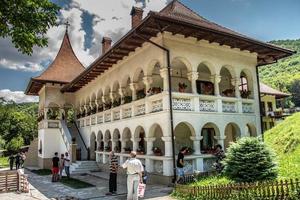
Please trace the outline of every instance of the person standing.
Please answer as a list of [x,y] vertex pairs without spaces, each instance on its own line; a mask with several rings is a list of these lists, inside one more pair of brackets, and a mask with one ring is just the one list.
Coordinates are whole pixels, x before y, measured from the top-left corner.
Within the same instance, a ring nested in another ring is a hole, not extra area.
[[110,154],[110,167],[109,184],[109,192],[105,195],[109,195],[116,194],[117,188],[117,177],[118,165],[118,161],[117,157],[114,153],[114,151],[111,151]]
[[16,168],[17,171],[20,167],[20,163],[21,159],[20,153],[18,153],[15,158]]
[[71,161],[70,163],[70,158],[68,152],[66,152],[65,155],[64,160],[64,164],[65,172],[68,178],[70,178],[70,170],[69,172]]
[[54,157],[52,159],[52,182],[56,182],[58,181],[59,165],[59,159],[58,154],[59,153],[55,152]]
[[59,178],[62,179],[62,175],[64,168],[64,154],[61,154],[61,156],[59,166]]
[[14,155],[12,154],[11,154],[8,159],[9,161],[10,170],[13,170],[14,159],[15,159]]
[[177,179],[177,183],[181,182],[179,181],[182,180],[183,180],[184,176],[184,154],[186,154],[188,148],[187,147],[183,147],[178,154],[177,163],[177,172],[178,174]]
[[135,151],[131,151],[130,155],[130,159],[126,160],[126,162],[121,166],[126,169],[127,169],[127,200],[138,200],[138,185],[143,182],[142,175],[143,169],[144,171],[141,161],[136,158],[136,153]]

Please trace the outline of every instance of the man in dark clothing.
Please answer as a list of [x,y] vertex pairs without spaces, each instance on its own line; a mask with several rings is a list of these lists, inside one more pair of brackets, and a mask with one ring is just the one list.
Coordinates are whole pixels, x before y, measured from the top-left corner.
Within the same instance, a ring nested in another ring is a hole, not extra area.
[[14,154],[11,154],[8,159],[9,160],[10,170],[13,170],[14,159],[15,159],[13,155]]
[[20,153],[18,153],[15,158],[16,165],[16,169],[17,171],[20,167],[21,158]]
[[59,171],[59,159],[58,154],[59,153],[55,152],[55,155],[52,159],[52,175],[53,173],[52,178],[52,182],[57,182],[59,177],[58,175]]
[[109,192],[105,195],[109,195],[116,194],[117,188],[117,176],[118,164],[118,160],[116,155],[115,157],[114,151],[111,151],[110,154],[110,168],[109,185]]
[[183,147],[178,154],[177,163],[177,171],[178,175],[177,178],[177,182],[179,182],[183,177],[184,179],[184,155],[187,151],[188,149],[187,147]]

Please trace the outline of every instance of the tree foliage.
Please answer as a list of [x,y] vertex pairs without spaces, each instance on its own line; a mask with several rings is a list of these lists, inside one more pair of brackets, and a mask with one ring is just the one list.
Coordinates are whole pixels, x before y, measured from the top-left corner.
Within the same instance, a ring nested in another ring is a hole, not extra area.
[[251,137],[244,137],[239,140],[231,145],[228,150],[225,157],[224,162],[225,167],[223,173],[229,178],[237,182],[251,182],[269,180],[277,178],[277,164],[273,161],[274,157],[271,151],[267,148],[265,144],[257,138]]
[[286,48],[291,49],[297,51],[297,53],[289,57],[279,60],[277,63],[260,67],[259,70],[260,80],[268,85],[281,91],[291,93],[292,95],[287,102],[286,107],[290,107],[291,105],[300,106],[300,97],[295,94],[300,94],[300,88],[292,86],[296,82],[300,79],[300,39],[295,40],[283,40],[271,41],[270,43]]
[[[20,144],[24,145],[24,144],[28,145],[33,138],[37,136],[37,115],[38,107],[37,103],[29,103],[17,104],[10,101],[6,101],[2,98],[0,98],[0,139],[6,143],[1,147],[8,148],[13,148]],[[18,143],[16,142],[16,138],[21,141],[22,138],[22,142]]]
[[36,46],[43,47],[47,46],[47,41],[46,34],[48,29],[52,26],[56,25],[56,21],[59,8],[58,6],[48,0],[2,0],[0,8],[0,37],[4,38],[9,37],[14,44],[17,49],[23,53],[30,54],[33,52],[33,47]]

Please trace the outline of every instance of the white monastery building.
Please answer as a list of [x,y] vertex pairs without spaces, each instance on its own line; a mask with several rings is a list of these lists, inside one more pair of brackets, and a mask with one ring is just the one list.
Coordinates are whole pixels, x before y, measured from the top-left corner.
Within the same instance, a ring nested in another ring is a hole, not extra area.
[[61,47],[53,63],[39,76],[31,79],[26,90],[26,94],[39,96],[38,164],[42,168],[49,168],[54,152],[63,153],[67,151],[71,153],[73,161],[80,160],[95,160],[102,169],[107,169],[109,150],[115,150],[121,164],[127,159],[130,150],[138,151],[138,156],[146,166],[147,171],[155,176],[172,177],[174,160],[180,148],[189,146],[192,151],[185,157],[186,161],[185,171],[190,174],[193,170],[209,171],[214,161],[212,150],[216,144],[222,145],[225,150],[237,138],[247,136],[259,136],[261,132],[261,124],[257,67],[275,62],[279,59],[292,55],[293,51],[279,47],[253,39],[211,22],[200,16],[176,0],[170,3],[159,12],[151,12],[143,18],[143,9],[132,7],[132,29],[111,47],[112,39],[103,36],[102,45],[102,54],[86,70],[73,52],[67,30],[63,39]]

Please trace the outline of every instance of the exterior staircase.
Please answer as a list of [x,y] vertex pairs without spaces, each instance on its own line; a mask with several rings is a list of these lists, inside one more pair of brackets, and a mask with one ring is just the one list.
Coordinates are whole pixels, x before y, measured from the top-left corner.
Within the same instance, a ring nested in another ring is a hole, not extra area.
[[70,172],[71,176],[73,174],[77,174],[88,173],[92,171],[99,171],[100,169],[97,164],[96,161],[76,161],[76,162],[71,164],[70,168]]

